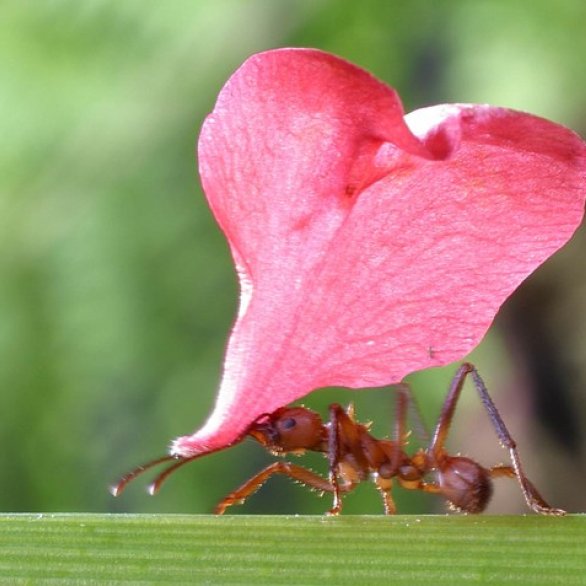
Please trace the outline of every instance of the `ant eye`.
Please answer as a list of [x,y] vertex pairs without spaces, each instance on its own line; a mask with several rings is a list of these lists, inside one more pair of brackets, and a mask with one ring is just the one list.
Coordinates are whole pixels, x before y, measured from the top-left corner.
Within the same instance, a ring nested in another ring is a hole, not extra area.
[[281,428],[285,430],[289,430],[295,427],[297,423],[295,419],[293,418],[285,418],[281,423]]

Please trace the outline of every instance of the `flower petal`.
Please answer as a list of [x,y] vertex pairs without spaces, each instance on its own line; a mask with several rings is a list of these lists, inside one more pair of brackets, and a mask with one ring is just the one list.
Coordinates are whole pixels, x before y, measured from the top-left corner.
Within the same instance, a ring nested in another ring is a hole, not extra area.
[[226,446],[237,440],[254,419],[324,386],[375,386],[395,383],[414,370],[449,363],[466,355],[484,336],[501,305],[523,280],[571,237],[582,219],[586,194],[586,145],[579,137],[561,126],[530,115],[489,106],[445,105],[419,110],[404,117],[398,94],[364,71],[331,55],[314,50],[282,49],[253,56],[228,80],[204,125],[199,142],[200,173],[208,201],[229,242],[241,282],[241,307],[228,344],[222,381],[215,409],[202,430],[175,440],[171,451],[183,457]]

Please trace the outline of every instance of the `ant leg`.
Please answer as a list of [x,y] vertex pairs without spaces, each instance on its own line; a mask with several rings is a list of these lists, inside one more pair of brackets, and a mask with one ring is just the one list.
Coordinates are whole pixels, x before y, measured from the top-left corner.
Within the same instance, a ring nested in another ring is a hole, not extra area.
[[[248,480],[238,488],[223,499],[214,509],[214,514],[223,514],[228,507],[237,504],[241,504],[252,494],[257,490],[274,474],[283,474],[297,481],[321,492],[334,492],[334,489],[329,481],[309,470],[299,466],[285,462],[275,462],[265,468]],[[345,487],[341,487],[338,490],[346,491]]]
[[410,388],[407,384],[403,383],[396,385],[396,400],[393,437],[396,442],[401,446],[407,436],[406,428],[407,412],[408,406],[412,399]]
[[414,428],[418,439],[424,442],[429,442],[430,439],[429,432],[425,423],[418,403],[408,383],[398,383],[392,387],[397,393],[395,412],[395,420],[394,439],[404,445],[406,439],[410,434],[407,432],[406,423],[409,419],[411,423],[411,427]]
[[510,478],[516,478],[516,474],[513,467],[505,465],[499,465],[491,467],[488,471],[491,478],[499,478],[503,477]]
[[441,459],[444,451],[444,445],[449,432],[457,403],[466,377],[471,372],[472,364],[464,363],[457,371],[451,383],[445,400],[431,441],[427,452],[437,461]]
[[407,443],[407,439],[411,436],[411,432],[406,425],[409,420],[412,429],[414,428],[419,441],[430,442],[430,435],[424,420],[418,403],[408,383],[399,383],[392,386],[396,393],[396,402],[394,416],[394,422],[393,439],[399,446],[404,447]]
[[392,515],[396,514],[396,506],[393,498],[391,493],[392,485],[392,480],[378,476],[375,478],[375,483],[383,501],[384,511],[385,515]]
[[[425,427],[410,387],[405,383],[401,383],[394,386],[396,393],[396,399],[394,425],[391,442],[386,442],[386,453],[388,460],[378,467],[375,483],[382,496],[385,514],[396,514],[396,508],[391,493],[393,477],[399,476],[399,483],[413,489],[413,481],[418,486],[422,482],[420,478],[420,470],[426,466],[426,459],[423,455],[423,460],[415,458],[409,459],[404,451],[410,432],[407,431],[407,421],[409,414],[415,415],[418,432],[424,431],[423,435],[428,436],[424,429]],[[413,480],[408,480],[399,474],[401,465],[408,459],[417,478]]]
[[415,490],[420,490],[427,493],[434,494],[442,494],[442,489],[437,483],[433,482],[422,482],[418,486],[412,487],[406,487]]
[[552,507],[544,500],[525,474],[522,467],[516,444],[505,425],[489,394],[483,381],[478,372],[472,365],[467,365],[470,367],[473,381],[480,398],[488,413],[501,443],[509,452],[514,471],[528,506],[537,513],[543,514],[560,516],[565,514],[564,510]]
[[329,411],[330,427],[328,437],[328,469],[329,483],[333,493],[333,505],[329,512],[332,515],[339,515],[342,505],[340,495],[340,489],[338,481],[339,461],[340,448],[339,443],[339,429],[338,425],[339,411],[343,409],[339,405],[335,404],[329,406]]
[[[549,506],[526,476],[522,468],[516,445],[489,394],[483,381],[475,367],[469,363],[464,363],[455,374],[444,403],[428,452],[436,462],[442,459],[444,454],[444,444],[450,428],[457,402],[461,393],[465,379],[470,374],[479,397],[489,416],[494,429],[502,446],[508,450],[513,465],[512,469],[520,485],[523,494],[528,506],[536,513],[554,515],[564,515],[565,511]],[[495,475],[509,475],[504,471],[507,467],[502,467],[500,473],[496,471],[500,468],[496,466],[495,471]]]
[[[525,488],[529,494],[532,502],[537,503],[541,510],[537,511],[543,514],[558,515],[564,515],[565,511],[553,508],[548,504],[531,481],[526,477],[524,478]],[[499,477],[515,478],[520,482],[514,467],[510,466],[499,465],[489,469],[489,473],[492,478],[501,478]]]
[[328,436],[328,459],[329,481],[333,494],[333,505],[329,512],[330,515],[337,515],[341,512],[342,504],[340,493],[340,486],[338,480],[340,452],[340,421],[344,415],[348,417],[340,405],[336,404],[332,404],[329,408],[330,432]]
[[345,453],[350,451],[360,469],[367,469],[368,465],[363,453],[357,425],[344,409],[338,404],[330,404],[329,409],[328,460],[329,480],[333,497],[333,505],[328,514],[333,515],[338,515],[342,508],[341,492],[348,492],[354,488],[355,484],[352,480],[345,479],[345,484],[340,486],[338,478],[340,474],[341,443],[343,443]]

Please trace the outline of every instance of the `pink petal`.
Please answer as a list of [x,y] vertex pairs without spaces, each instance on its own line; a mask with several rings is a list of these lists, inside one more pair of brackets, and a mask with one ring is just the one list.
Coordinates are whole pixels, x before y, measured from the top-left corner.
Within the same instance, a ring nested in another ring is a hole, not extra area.
[[445,105],[419,110],[404,117],[398,94],[364,71],[336,57],[314,50],[282,49],[253,56],[228,80],[202,130],[199,145],[200,173],[210,205],[231,246],[242,287],[240,309],[228,345],[222,382],[215,408],[203,429],[174,441],[172,453],[187,456],[227,446],[237,440],[255,418],[306,395],[315,388],[333,385],[356,387],[384,385],[397,382],[413,371],[462,359],[481,340],[503,302],[525,278],[572,236],[583,216],[586,193],[586,145],[578,136],[558,125],[530,115],[489,106]]

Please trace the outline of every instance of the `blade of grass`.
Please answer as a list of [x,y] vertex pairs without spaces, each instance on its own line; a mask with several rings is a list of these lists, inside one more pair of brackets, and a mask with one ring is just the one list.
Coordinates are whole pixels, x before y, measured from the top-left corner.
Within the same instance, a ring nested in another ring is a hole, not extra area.
[[52,582],[78,584],[173,582],[200,584],[337,584],[372,584],[379,583],[452,585],[456,583],[534,584],[584,584],[586,573],[586,515],[573,515],[562,518],[507,516],[395,516],[290,517],[286,516],[168,516],[60,514],[0,514],[0,582],[14,584]]

